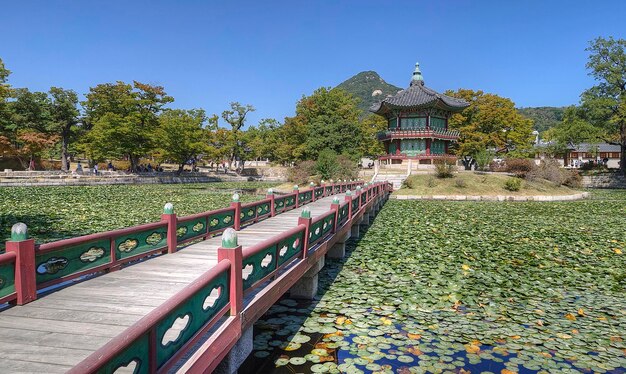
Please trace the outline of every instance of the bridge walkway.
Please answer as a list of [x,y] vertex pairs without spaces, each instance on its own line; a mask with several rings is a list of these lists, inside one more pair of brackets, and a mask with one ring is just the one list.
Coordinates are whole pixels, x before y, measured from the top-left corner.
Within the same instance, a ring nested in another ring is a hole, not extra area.
[[[116,271],[110,272],[50,293],[26,305],[8,308],[0,313],[0,371],[15,373],[64,373],[155,309],[217,263],[217,250],[221,243],[221,236],[212,238],[189,245],[175,253],[148,259]],[[248,247],[295,227],[303,206],[243,228],[238,233],[239,244]],[[343,200],[343,193],[322,198],[305,206],[310,209],[312,218],[328,212],[333,198],[338,197]]]

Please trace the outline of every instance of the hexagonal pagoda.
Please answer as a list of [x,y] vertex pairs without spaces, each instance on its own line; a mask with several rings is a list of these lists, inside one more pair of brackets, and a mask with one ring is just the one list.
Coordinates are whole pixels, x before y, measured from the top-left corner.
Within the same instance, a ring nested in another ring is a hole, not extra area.
[[372,106],[370,111],[386,118],[388,123],[387,130],[378,134],[378,139],[384,143],[386,154],[378,158],[385,163],[401,164],[406,160],[417,160],[421,164],[432,164],[434,160],[449,157],[448,148],[450,143],[457,140],[459,136],[459,131],[448,129],[448,118],[453,114],[461,111],[470,105],[465,101],[441,94],[425,86],[418,62],[416,64],[410,87],[386,98],[381,102]]

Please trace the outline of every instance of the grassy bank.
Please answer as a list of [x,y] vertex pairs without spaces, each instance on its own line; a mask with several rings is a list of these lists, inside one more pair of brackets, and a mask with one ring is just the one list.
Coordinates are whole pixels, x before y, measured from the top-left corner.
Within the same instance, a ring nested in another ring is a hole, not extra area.
[[412,175],[405,182],[405,187],[394,193],[402,195],[419,195],[423,196],[436,195],[469,195],[473,196],[480,195],[500,195],[533,196],[543,195],[548,196],[574,194],[576,190],[563,186],[558,186],[551,182],[545,180],[529,181],[523,180],[520,191],[510,191],[504,188],[507,181],[516,178],[502,174],[490,174],[470,172],[462,172],[454,175],[454,178],[438,178],[433,174]]

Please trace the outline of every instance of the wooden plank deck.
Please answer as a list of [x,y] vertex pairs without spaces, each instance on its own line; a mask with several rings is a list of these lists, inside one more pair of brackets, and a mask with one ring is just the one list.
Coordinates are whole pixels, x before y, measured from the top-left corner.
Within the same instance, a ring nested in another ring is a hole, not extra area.
[[[0,311],[0,373],[64,373],[182,289],[188,284],[217,263],[217,249],[222,242],[219,236],[189,245],[176,253],[161,256],[57,290],[23,306],[16,306]],[[239,244],[246,248],[296,226],[302,207],[245,227],[238,234]],[[324,198],[306,205],[311,211],[311,216],[316,217],[328,211],[334,196],[343,201],[343,193]]]

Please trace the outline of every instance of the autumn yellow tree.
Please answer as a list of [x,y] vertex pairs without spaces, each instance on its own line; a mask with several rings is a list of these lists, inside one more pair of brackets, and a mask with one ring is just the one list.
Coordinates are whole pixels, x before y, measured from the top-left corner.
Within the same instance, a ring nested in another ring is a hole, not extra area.
[[504,153],[511,157],[528,157],[532,153],[533,143],[533,122],[520,114],[516,110],[514,102],[509,99],[493,94],[485,93],[479,90],[460,89],[456,91],[447,91],[446,95],[463,99],[470,104],[468,108],[452,116],[449,121],[449,128],[460,130],[460,138],[456,148],[457,155],[462,156],[468,155],[473,156],[488,148],[493,148],[499,153]]

